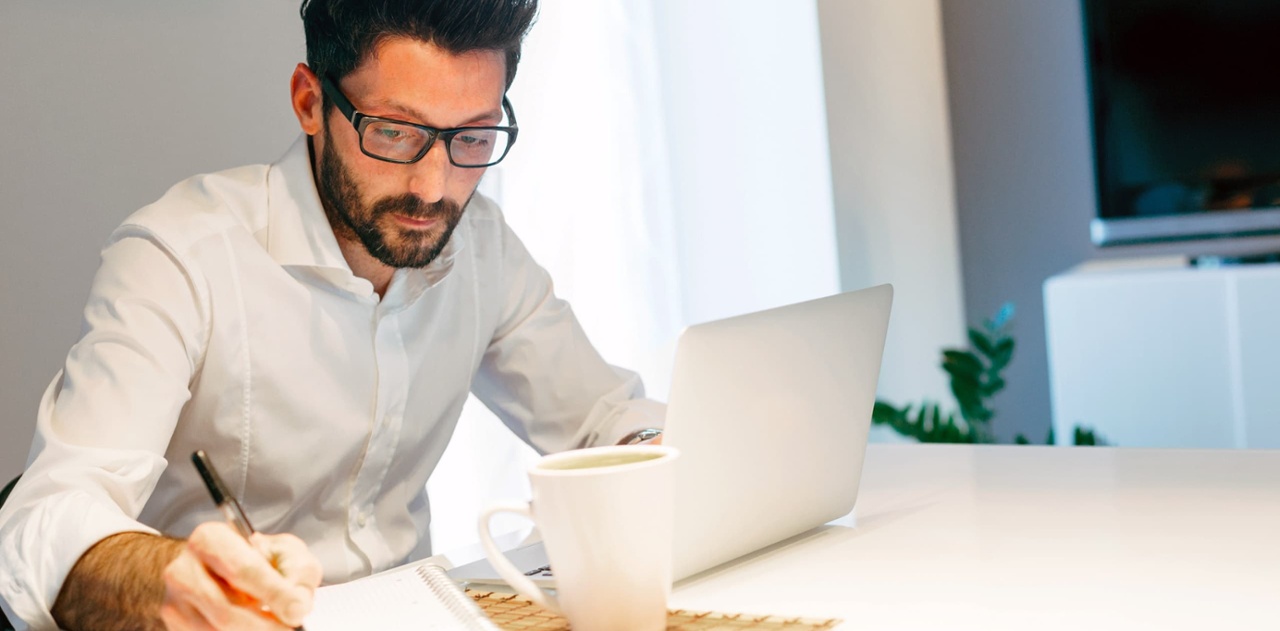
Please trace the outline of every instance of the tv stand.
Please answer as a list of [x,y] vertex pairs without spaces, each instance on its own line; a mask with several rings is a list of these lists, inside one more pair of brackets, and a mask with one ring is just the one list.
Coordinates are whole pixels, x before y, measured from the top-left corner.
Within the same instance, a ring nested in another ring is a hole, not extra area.
[[1069,442],[1075,425],[1092,427],[1113,445],[1132,447],[1280,448],[1280,262],[1272,261],[1249,265],[1194,265],[1185,257],[1090,262],[1047,280],[1044,286],[1046,326],[1054,431],[1059,444]]

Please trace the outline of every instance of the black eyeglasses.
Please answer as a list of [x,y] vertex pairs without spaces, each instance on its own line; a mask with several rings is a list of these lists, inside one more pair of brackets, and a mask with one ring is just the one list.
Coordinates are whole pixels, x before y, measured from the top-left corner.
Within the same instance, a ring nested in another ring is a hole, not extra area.
[[359,134],[361,151],[369,157],[398,164],[409,164],[421,160],[428,152],[438,137],[444,142],[450,162],[455,166],[463,168],[481,168],[495,165],[504,158],[516,140],[518,128],[510,101],[504,96],[501,103],[511,126],[488,126],[439,129],[397,120],[371,116],[358,112],[350,101],[327,76],[321,78],[321,87]]

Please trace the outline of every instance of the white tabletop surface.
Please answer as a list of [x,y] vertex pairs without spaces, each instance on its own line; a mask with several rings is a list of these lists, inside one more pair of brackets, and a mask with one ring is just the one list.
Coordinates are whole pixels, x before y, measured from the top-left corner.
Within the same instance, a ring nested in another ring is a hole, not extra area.
[[1012,446],[870,445],[855,515],[678,583],[670,605],[680,608],[843,619],[848,629],[1280,629],[1280,451],[1202,451]]

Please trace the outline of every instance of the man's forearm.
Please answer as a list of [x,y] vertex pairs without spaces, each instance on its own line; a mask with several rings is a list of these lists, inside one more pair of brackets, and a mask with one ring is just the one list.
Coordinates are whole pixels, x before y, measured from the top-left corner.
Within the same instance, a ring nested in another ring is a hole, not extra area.
[[165,593],[163,570],[183,549],[184,541],[141,533],[121,533],[101,540],[81,556],[69,574],[60,591],[51,612],[59,627],[71,631],[102,631],[163,630],[165,626],[158,615]]

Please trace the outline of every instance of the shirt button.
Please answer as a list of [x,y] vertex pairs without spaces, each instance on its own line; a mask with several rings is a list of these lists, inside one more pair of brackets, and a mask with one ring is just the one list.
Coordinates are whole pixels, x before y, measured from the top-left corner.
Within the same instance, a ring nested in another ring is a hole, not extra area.
[[363,527],[366,526],[368,519],[367,513],[361,511],[357,516],[356,522],[359,527]]

